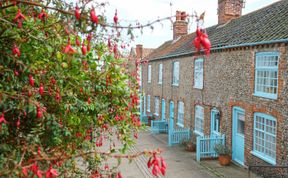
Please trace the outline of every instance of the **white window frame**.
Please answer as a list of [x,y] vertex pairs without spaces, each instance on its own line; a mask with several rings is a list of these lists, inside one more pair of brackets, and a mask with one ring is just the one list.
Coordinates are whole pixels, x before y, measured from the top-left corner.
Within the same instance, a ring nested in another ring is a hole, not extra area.
[[[253,139],[253,149],[252,154],[269,163],[273,165],[276,165],[277,150],[277,120],[273,116],[257,112],[259,113],[254,113],[254,118]],[[268,154],[270,152],[271,155],[273,151],[274,153],[274,157]],[[264,122],[258,122],[262,120]]]
[[154,100],[154,106],[155,112],[154,110],[154,115],[159,116],[159,104],[160,100],[159,102],[159,97],[155,97]]
[[200,58],[194,61],[194,88],[201,89],[203,89],[203,83],[204,79],[203,81],[204,71],[204,59]]
[[158,80],[158,84],[162,84],[163,80],[163,64],[161,64],[163,63],[159,64],[158,70],[159,68],[158,73],[159,71]]
[[180,62],[178,61],[176,61],[174,62],[173,63],[172,71],[173,69],[172,73],[173,71],[172,80],[172,85],[175,86],[179,86],[180,76]]
[[[278,72],[279,60],[279,53],[277,52],[258,52],[260,53],[256,53],[255,62],[255,66],[254,95],[257,96],[272,99],[277,99],[278,91],[278,78],[279,70]],[[276,71],[276,74],[277,78],[273,78],[273,73],[275,73]]]
[[147,95],[147,112],[150,112],[150,95]]
[[184,102],[180,101],[178,103],[177,121],[177,125],[180,127],[184,127]]
[[151,83],[152,67],[150,63],[148,66],[148,83]]
[[195,128],[194,133],[198,134],[196,135],[204,136],[204,107],[200,106],[201,105],[196,105],[195,108]]

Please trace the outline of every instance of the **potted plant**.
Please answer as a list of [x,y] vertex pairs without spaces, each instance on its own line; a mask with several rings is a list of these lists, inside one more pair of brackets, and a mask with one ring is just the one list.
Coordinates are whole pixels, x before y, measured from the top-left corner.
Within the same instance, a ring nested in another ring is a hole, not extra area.
[[182,142],[183,147],[184,145],[185,150],[191,152],[195,152],[196,150],[196,144],[194,143],[190,140],[185,140],[183,141]]
[[148,118],[148,126],[151,126],[151,121],[154,120],[155,120],[155,116],[153,115],[149,116],[147,116]]
[[214,148],[215,152],[219,155],[218,160],[220,165],[225,166],[230,164],[231,160],[231,151],[226,145],[222,144],[216,144]]

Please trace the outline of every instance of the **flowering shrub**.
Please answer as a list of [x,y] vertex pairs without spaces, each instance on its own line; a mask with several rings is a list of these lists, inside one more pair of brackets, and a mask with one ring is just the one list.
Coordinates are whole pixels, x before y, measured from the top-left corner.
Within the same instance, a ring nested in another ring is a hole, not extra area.
[[[118,169],[121,158],[132,158],[141,154],[150,155],[155,159],[160,150],[152,151],[144,151],[133,156],[124,154],[134,140],[133,135],[137,139],[137,133],[141,127],[138,114],[138,85],[136,77],[129,75],[123,66],[128,61],[120,56],[118,47],[121,42],[117,28],[109,34],[106,28],[108,24],[105,14],[97,15],[97,11],[105,5],[94,3],[92,8],[90,0],[77,1],[78,5],[68,4],[60,0],[40,1],[7,0],[0,3],[2,9],[0,13],[0,81],[0,177],[5,176],[20,177],[45,176],[49,178],[58,176],[71,177],[87,177],[87,173],[94,177],[100,177],[104,175],[123,177]],[[110,157],[118,159],[119,165],[110,165],[106,160]],[[116,12],[111,26],[118,24],[118,17]],[[166,167],[162,159],[160,171],[165,173]],[[80,161],[86,165],[85,170],[79,166]],[[154,175],[159,173],[159,169],[155,168]],[[157,161],[153,161],[155,166]]]

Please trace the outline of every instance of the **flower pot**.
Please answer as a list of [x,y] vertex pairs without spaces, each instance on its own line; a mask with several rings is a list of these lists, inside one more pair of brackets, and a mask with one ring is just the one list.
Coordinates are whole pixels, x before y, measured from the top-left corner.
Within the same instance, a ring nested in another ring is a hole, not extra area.
[[229,165],[231,161],[231,156],[229,155],[219,155],[218,160],[220,165],[225,166]]
[[148,119],[148,126],[151,126],[151,121],[155,119],[149,118]]
[[196,145],[194,144],[188,144],[185,146],[185,150],[191,152],[195,152],[196,150]]

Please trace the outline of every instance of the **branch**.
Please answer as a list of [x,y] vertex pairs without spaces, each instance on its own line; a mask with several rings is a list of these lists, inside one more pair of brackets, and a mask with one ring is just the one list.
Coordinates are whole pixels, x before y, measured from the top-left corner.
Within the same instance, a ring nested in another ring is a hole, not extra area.
[[[114,25],[103,23],[99,23],[99,25],[101,25],[103,27],[126,29],[140,29],[145,27],[149,27],[154,24],[165,20],[169,20],[174,17],[176,17],[176,15],[168,17],[166,17],[155,20],[149,23],[147,23],[143,25],[139,25],[131,26],[133,25],[123,26]],[[55,7],[47,6],[39,3],[27,1],[21,0],[16,0],[17,3],[21,3],[40,7],[57,11],[62,13],[63,14],[74,16],[74,12],[62,10]],[[84,15],[82,14],[81,18],[85,20],[89,20],[90,19],[86,16],[82,16]],[[186,15],[189,17],[194,17],[194,15]],[[7,6],[3,7],[2,8],[2,9],[7,8]]]

